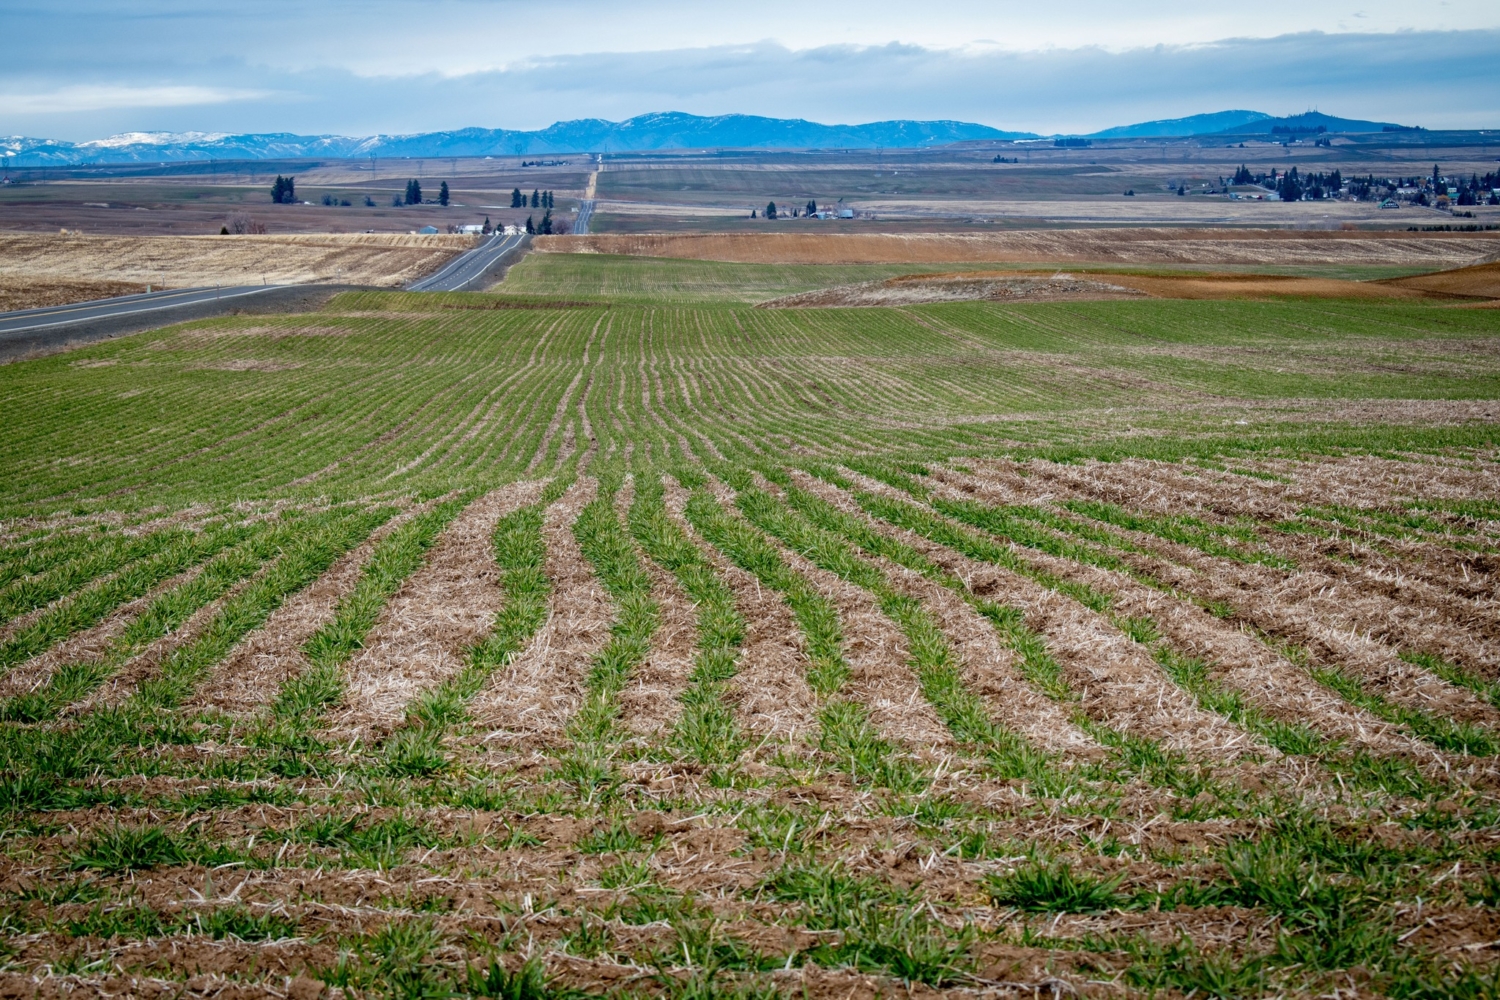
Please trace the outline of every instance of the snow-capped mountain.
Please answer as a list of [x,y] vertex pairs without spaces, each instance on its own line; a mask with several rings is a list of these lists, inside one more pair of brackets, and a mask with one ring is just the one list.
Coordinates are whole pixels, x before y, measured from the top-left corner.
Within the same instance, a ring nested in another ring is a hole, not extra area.
[[351,137],[328,135],[130,132],[80,143],[22,137],[0,138],[0,151],[19,165],[64,165],[221,159],[225,160],[336,157],[420,157],[551,154],[705,148],[779,149],[784,148],[914,148],[971,140],[1034,137],[1032,133],[1007,132],[976,124],[951,121],[887,121],[856,125],[827,125],[815,122],[742,115],[704,117],[672,112],[647,114],[619,122],[596,119],[567,120],[537,131],[474,128],[418,134]]

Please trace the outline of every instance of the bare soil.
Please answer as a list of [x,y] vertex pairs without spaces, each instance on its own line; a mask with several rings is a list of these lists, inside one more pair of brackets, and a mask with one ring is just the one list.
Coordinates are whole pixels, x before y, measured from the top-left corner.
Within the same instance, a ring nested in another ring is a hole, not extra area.
[[142,293],[148,291],[147,284],[127,281],[109,280],[49,280],[41,275],[26,277],[0,277],[0,312],[40,308]]

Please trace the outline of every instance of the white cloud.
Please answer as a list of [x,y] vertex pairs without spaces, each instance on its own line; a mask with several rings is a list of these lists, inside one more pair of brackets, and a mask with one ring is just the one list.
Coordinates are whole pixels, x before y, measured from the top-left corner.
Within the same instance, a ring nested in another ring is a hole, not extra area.
[[9,93],[4,100],[7,112],[20,115],[62,114],[117,109],[162,108],[209,105],[267,97],[270,91],[189,85],[164,86],[94,85],[74,85],[43,91]]

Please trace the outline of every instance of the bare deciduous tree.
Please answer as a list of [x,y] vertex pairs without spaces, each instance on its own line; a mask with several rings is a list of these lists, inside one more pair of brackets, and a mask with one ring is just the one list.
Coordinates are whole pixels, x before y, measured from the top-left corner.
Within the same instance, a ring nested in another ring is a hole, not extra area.
[[244,212],[233,212],[226,215],[225,226],[231,235],[245,235],[249,234],[258,235],[267,233],[265,225]]

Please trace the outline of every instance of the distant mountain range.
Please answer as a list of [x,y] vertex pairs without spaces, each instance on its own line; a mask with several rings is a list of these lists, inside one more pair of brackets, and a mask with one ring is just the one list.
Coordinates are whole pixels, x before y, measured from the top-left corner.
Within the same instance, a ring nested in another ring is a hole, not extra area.
[[1158,120],[1110,128],[1089,134],[1088,138],[1130,138],[1183,137],[1215,133],[1239,128],[1253,123],[1271,119],[1271,115],[1262,112],[1243,110],[1230,110],[1175,119]]
[[[642,115],[619,122],[596,119],[567,120],[537,131],[474,128],[421,134],[350,137],[329,135],[132,132],[80,143],[24,137],[0,138],[0,151],[15,166],[53,166],[231,160],[559,155],[584,152],[623,152],[680,149],[898,149],[932,147],[967,141],[1039,139],[1036,133],[1007,131],[966,122],[893,120],[856,125],[827,125],[803,120],[741,115],[706,117],[672,112]],[[1235,110],[1116,127],[1091,134],[1090,138],[1141,138],[1216,135],[1298,135],[1319,132],[1374,132],[1404,130],[1402,126],[1332,117],[1314,112],[1279,119],[1257,111]]]
[[27,165],[62,165],[203,160],[387,157],[514,156],[704,148],[777,149],[919,148],[966,141],[1036,138],[1035,133],[1002,131],[983,125],[952,121],[886,121],[857,125],[827,125],[813,122],[742,115],[703,117],[673,112],[648,114],[617,122],[595,119],[568,120],[537,131],[469,128],[454,131],[365,137],[303,136],[287,133],[258,134],[133,132],[80,143],[17,137],[0,139],[0,149]]
[[1323,132],[1336,133],[1371,133],[1403,131],[1417,131],[1418,129],[1393,123],[1340,118],[1312,111],[1301,114],[1279,118],[1265,117],[1218,130],[1213,134],[1256,135],[1303,135]]

